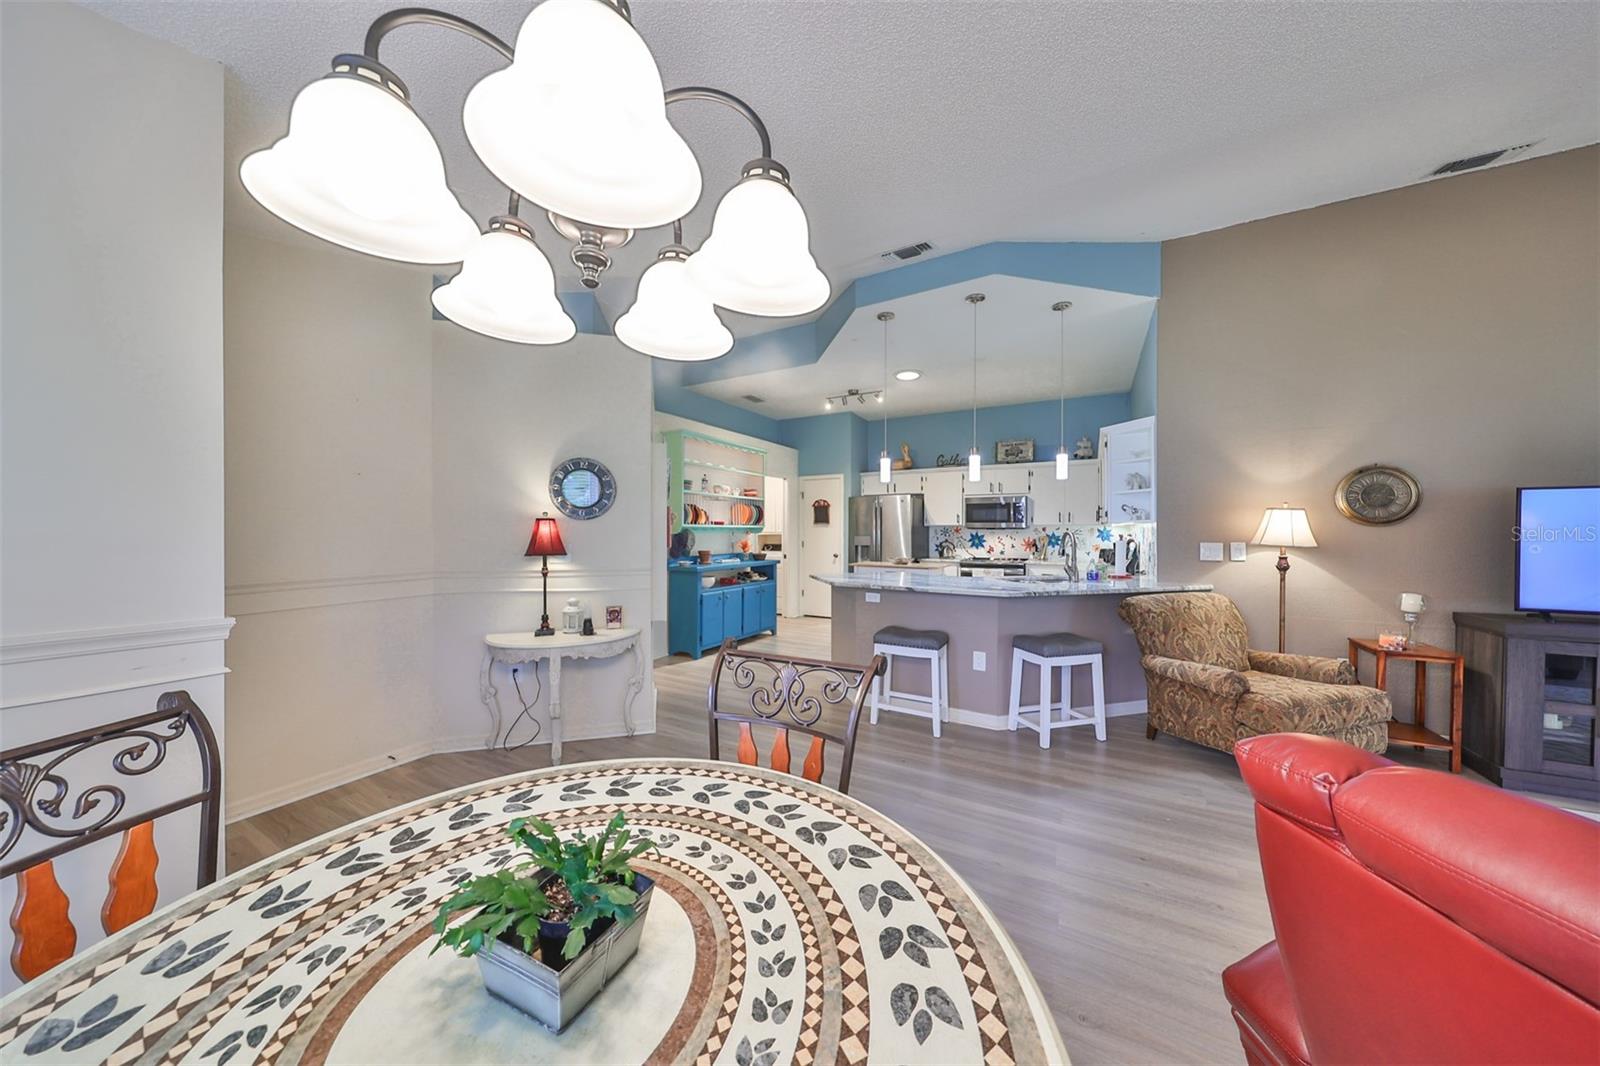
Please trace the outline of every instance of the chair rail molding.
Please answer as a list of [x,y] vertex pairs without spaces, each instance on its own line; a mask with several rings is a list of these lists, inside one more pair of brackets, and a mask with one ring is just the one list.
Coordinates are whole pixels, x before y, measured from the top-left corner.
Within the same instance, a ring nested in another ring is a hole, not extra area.
[[152,623],[122,627],[109,627],[39,634],[0,637],[0,665],[11,665],[44,660],[99,655],[134,650],[226,641],[235,622],[233,616],[219,618]]
[[[226,588],[227,607],[232,617],[442,595],[540,593],[539,572],[533,568],[474,571],[434,571],[234,584]],[[644,568],[611,570],[551,565],[550,591],[570,594],[637,591],[650,589],[652,572]]]

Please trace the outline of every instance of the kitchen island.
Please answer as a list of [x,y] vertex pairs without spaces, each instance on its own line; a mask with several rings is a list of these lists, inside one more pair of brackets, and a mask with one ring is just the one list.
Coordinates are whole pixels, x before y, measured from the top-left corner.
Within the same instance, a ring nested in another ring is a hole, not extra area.
[[[870,661],[875,631],[891,624],[949,634],[950,721],[994,729],[1006,729],[1010,685],[1011,643],[1014,636],[1068,631],[1104,644],[1104,684],[1108,715],[1138,713],[1145,709],[1146,692],[1138,645],[1116,609],[1127,595],[1161,592],[1211,591],[1212,585],[1164,582],[1148,577],[1074,582],[1062,576],[995,577],[951,577],[925,570],[871,569],[844,575],[814,575],[832,588],[832,658],[861,664]],[[895,688],[927,692],[927,665],[910,661],[896,667]],[[1087,671],[1076,671],[1073,705],[1090,703]],[[1037,692],[1037,674],[1028,666],[1023,691]]]

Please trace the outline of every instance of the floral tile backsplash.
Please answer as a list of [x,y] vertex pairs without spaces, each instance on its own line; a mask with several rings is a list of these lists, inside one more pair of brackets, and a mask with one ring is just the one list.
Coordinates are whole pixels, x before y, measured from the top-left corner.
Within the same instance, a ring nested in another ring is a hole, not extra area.
[[1110,569],[1120,541],[1126,541],[1125,551],[1137,557],[1138,572],[1153,575],[1155,571],[1155,523],[1108,523],[1037,527],[1026,530],[979,530],[956,526],[930,526],[930,548],[941,558],[1025,558],[1041,560],[1064,560],[1070,532],[1076,534],[1080,569],[1085,572],[1097,562]]

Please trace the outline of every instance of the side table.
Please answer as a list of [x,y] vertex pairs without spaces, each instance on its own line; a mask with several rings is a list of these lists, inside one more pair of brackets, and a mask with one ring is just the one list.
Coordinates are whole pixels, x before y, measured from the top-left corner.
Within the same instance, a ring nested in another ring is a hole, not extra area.
[[[1374,638],[1349,638],[1349,658],[1359,677],[1359,653],[1364,650],[1375,657],[1375,688],[1386,689],[1388,660],[1407,660],[1416,662],[1414,722],[1389,721],[1388,737],[1391,743],[1412,745],[1417,748],[1449,751],[1451,772],[1460,774],[1462,767],[1462,722],[1464,679],[1464,657],[1459,653],[1427,644],[1413,644],[1403,649],[1387,649],[1380,647]],[[1448,665],[1451,672],[1451,690],[1449,736],[1442,736],[1426,728],[1427,667],[1433,664]]]
[[644,659],[639,640],[640,630],[635,627],[600,630],[589,636],[559,633],[549,636],[538,636],[531,632],[491,634],[484,636],[485,650],[480,669],[480,697],[494,719],[494,730],[486,745],[492,749],[500,742],[503,724],[492,673],[495,662],[513,666],[547,659],[552,764],[560,764],[562,751],[561,669],[563,659],[611,658],[631,651],[634,661],[623,703],[623,717],[627,735],[635,735],[631,706],[644,684]]

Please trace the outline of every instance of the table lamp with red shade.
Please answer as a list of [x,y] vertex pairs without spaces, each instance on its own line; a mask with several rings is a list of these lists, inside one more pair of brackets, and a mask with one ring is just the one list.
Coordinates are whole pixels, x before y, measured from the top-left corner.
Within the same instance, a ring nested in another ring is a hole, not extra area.
[[545,513],[535,520],[530,540],[524,556],[530,557],[537,556],[542,557],[541,574],[543,589],[541,623],[535,631],[535,636],[550,636],[555,634],[548,615],[548,557],[553,556],[563,556],[567,554],[556,520]]

